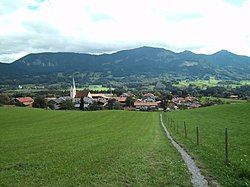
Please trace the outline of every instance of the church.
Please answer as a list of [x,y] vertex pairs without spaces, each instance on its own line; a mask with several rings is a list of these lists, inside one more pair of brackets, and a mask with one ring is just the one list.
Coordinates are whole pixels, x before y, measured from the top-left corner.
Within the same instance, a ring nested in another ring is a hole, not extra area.
[[72,98],[73,102],[74,103],[76,108],[79,108],[80,106],[81,98],[83,98],[84,104],[84,108],[87,108],[93,101],[92,95],[91,94],[89,90],[77,90],[76,87],[75,81],[73,76],[73,83],[70,88],[70,97]]

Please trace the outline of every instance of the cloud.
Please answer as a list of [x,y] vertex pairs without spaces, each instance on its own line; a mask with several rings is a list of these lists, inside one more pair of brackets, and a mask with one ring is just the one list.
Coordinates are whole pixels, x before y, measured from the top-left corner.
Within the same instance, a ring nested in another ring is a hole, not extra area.
[[170,0],[125,0],[91,0],[93,1],[83,0],[2,0],[0,3],[0,61],[11,62],[24,54],[48,51],[65,51],[95,53],[109,52],[146,45],[157,47],[163,47],[175,51],[190,50],[200,53],[212,53],[218,50],[224,49],[241,54],[250,55],[250,43],[249,38],[250,32],[250,28],[247,23],[250,18],[250,0],[241,1],[225,0],[192,0],[186,1],[178,0],[174,1]]
[[246,0],[224,0],[225,2],[230,3],[237,6],[241,6]]

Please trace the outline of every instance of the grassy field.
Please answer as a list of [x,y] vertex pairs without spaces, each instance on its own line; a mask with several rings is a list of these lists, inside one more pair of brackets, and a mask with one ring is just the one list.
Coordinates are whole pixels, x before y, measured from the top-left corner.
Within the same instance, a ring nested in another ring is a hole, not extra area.
[[174,86],[181,87],[179,88],[188,87],[191,83],[191,85],[195,85],[195,86],[200,88],[203,89],[209,87],[221,86],[235,88],[238,86],[241,86],[250,85],[250,80],[234,81],[231,82],[233,83],[228,83],[224,82],[223,84],[223,80],[216,79],[215,77],[210,77],[210,79],[208,80],[198,79],[193,81],[187,80],[184,79],[178,82],[178,84],[174,84]]
[[190,179],[190,175],[180,156],[168,142],[159,124],[159,113],[130,112],[126,111],[108,111],[88,112],[66,111],[51,111],[21,108],[0,108],[0,186],[108,186],[191,186]]
[[112,90],[113,92],[114,88],[103,87],[102,85],[89,85],[88,89],[92,91],[100,91],[98,92],[104,91],[108,91]]
[[220,99],[224,104],[234,104],[243,103],[247,103],[247,100],[237,99],[224,98],[210,97],[202,97],[200,100],[200,102],[201,104],[206,102],[206,100],[211,100],[211,101]]
[[[167,124],[167,118],[172,119],[178,124],[178,128],[173,125],[167,125],[172,135],[181,145],[187,149],[190,154],[194,157],[202,169],[206,176],[210,176],[215,179],[224,186],[250,186],[250,162],[249,158],[250,152],[250,103],[242,103],[240,104],[235,104],[215,106],[197,109],[173,112],[164,114],[165,123]],[[224,165],[224,129],[228,127],[229,139],[229,157],[230,165]],[[196,145],[196,127],[199,126],[200,136],[200,145]],[[186,122],[187,130],[187,139],[184,135],[184,121]]]
[[203,80],[201,79],[193,81],[183,80],[181,81],[177,84],[174,86],[181,87],[187,87],[191,84],[192,84],[200,88],[208,87],[212,87],[217,86],[217,85],[219,81],[220,80],[215,79],[214,77],[210,77],[210,79],[208,80]]

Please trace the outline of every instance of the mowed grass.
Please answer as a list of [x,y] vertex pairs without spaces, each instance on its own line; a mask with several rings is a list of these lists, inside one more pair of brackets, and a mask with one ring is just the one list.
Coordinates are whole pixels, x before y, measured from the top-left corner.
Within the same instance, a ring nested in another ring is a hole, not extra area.
[[[216,106],[190,110],[172,112],[170,113],[164,114],[164,120],[167,124],[167,117],[173,119],[178,125],[178,131],[176,125],[168,126],[174,138],[189,151],[197,161],[203,172],[207,176],[217,180],[221,184],[224,186],[250,186],[250,162],[249,158],[250,152],[250,103],[244,103],[240,104],[236,104]],[[229,144],[229,158],[230,164],[225,166],[224,159],[224,134],[225,128],[228,128]],[[196,145],[196,127],[199,126],[200,138],[200,145]],[[187,139],[184,135],[184,121],[186,122],[187,132]]]
[[66,111],[51,111],[21,108],[0,108],[0,186],[112,186],[191,186],[190,179],[190,175],[181,157],[170,144],[167,140],[159,124],[159,113],[130,112],[126,111],[108,111],[88,112]]
[[224,98],[210,97],[202,97],[200,100],[201,103],[205,103],[206,101],[206,99],[212,100],[216,100],[220,99],[223,103],[228,104],[233,104],[231,103],[235,104],[242,103],[246,103],[247,101],[248,100],[236,99]]

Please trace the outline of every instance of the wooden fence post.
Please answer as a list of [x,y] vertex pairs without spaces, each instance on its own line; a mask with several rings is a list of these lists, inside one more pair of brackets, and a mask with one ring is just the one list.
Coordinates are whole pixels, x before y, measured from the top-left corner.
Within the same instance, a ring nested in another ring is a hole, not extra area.
[[187,138],[187,137],[186,124],[184,120],[184,128],[185,138]]
[[199,144],[199,130],[197,126],[196,128],[196,142],[198,146]]
[[229,161],[228,156],[228,132],[226,127],[225,130],[225,162],[227,165]]

